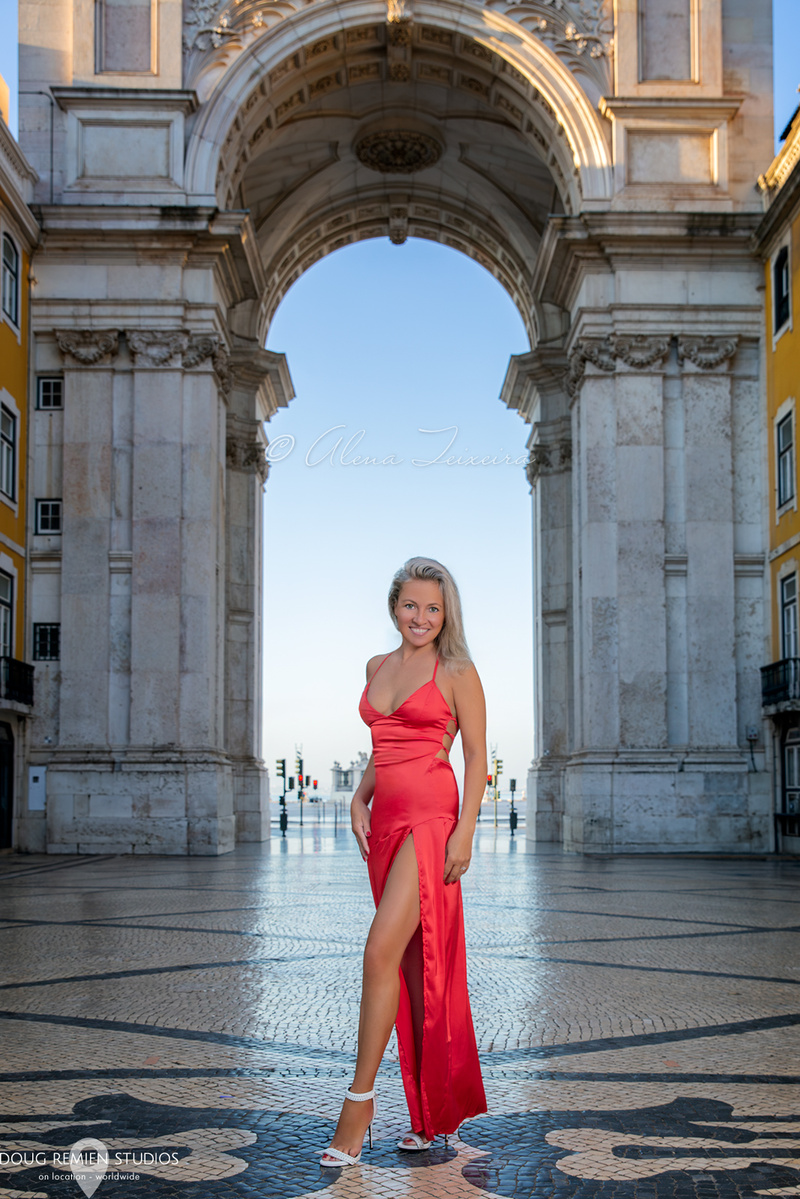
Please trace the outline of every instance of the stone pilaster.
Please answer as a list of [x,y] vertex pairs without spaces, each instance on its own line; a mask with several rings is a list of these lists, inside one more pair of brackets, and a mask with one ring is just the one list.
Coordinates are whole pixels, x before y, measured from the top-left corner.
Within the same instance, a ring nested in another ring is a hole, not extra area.
[[572,438],[576,462],[573,498],[574,576],[576,715],[572,752],[565,773],[564,848],[588,852],[675,849],[699,850],[763,840],[768,825],[758,785],[751,783],[739,728],[747,708],[741,694],[746,665],[737,673],[737,644],[748,621],[742,614],[750,577],[757,569],[759,533],[747,518],[742,486],[757,475],[758,442],[744,426],[741,401],[736,401],[734,368],[740,336],[666,332],[580,338],[573,347],[566,383],[572,395]]
[[262,758],[262,717],[263,489],[269,475],[263,422],[292,397],[291,383],[283,356],[246,343],[235,346],[231,361],[231,381],[226,428],[226,540],[225,725],[226,746],[234,771],[236,833],[237,841],[261,841],[269,837],[269,780]]
[[567,363],[562,350],[542,348],[512,358],[500,397],[533,427],[527,443],[529,454],[525,472],[531,487],[534,655],[533,665],[534,719],[533,761],[527,777],[527,839],[538,842],[562,841],[563,797],[563,773],[571,741],[572,710],[571,675],[571,498],[572,444],[569,422],[568,395],[564,382]]

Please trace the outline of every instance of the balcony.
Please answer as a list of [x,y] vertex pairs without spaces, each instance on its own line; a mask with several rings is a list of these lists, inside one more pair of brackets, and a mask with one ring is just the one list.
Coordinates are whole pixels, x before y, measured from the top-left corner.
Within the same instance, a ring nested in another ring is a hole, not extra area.
[[34,666],[10,657],[2,656],[0,660],[0,702],[9,701],[29,707],[34,703]]

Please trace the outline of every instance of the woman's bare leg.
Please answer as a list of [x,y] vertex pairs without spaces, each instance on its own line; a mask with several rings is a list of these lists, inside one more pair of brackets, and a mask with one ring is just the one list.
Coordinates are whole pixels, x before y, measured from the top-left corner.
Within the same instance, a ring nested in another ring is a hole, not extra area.
[[[397,1015],[400,992],[399,968],[406,948],[420,922],[419,877],[413,834],[409,835],[394,859],[365,947],[356,1069],[351,1089],[355,1093],[364,1093],[373,1089],[377,1073]],[[353,1156],[358,1154],[368,1125],[372,1118],[373,1106],[371,1102],[356,1103],[345,1100],[331,1146]]]

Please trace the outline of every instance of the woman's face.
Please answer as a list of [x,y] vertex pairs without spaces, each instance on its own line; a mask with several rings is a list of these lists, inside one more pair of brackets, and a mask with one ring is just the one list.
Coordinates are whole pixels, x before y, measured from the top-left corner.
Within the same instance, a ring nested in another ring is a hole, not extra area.
[[434,581],[414,579],[403,584],[395,607],[395,614],[400,632],[407,643],[416,646],[432,644],[443,627],[445,618],[444,605],[440,585]]

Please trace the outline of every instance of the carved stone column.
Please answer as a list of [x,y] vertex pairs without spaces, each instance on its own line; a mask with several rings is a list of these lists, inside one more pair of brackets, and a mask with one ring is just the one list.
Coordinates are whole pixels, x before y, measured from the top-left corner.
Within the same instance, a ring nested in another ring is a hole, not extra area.
[[572,615],[571,484],[572,454],[567,391],[563,381],[567,364],[563,351],[540,347],[529,353],[512,357],[500,398],[532,425],[526,474],[531,487],[533,548],[534,739],[532,764],[527,778],[527,840],[559,843],[562,839],[563,797],[563,771],[570,751],[573,713],[571,633]]
[[226,495],[225,516],[227,551],[225,574],[226,606],[225,655],[225,743],[234,771],[234,800],[237,841],[261,841],[269,837],[269,781],[262,757],[262,714],[263,494],[268,472],[263,424],[281,406],[294,395],[284,357],[243,341],[234,348],[226,430]]

